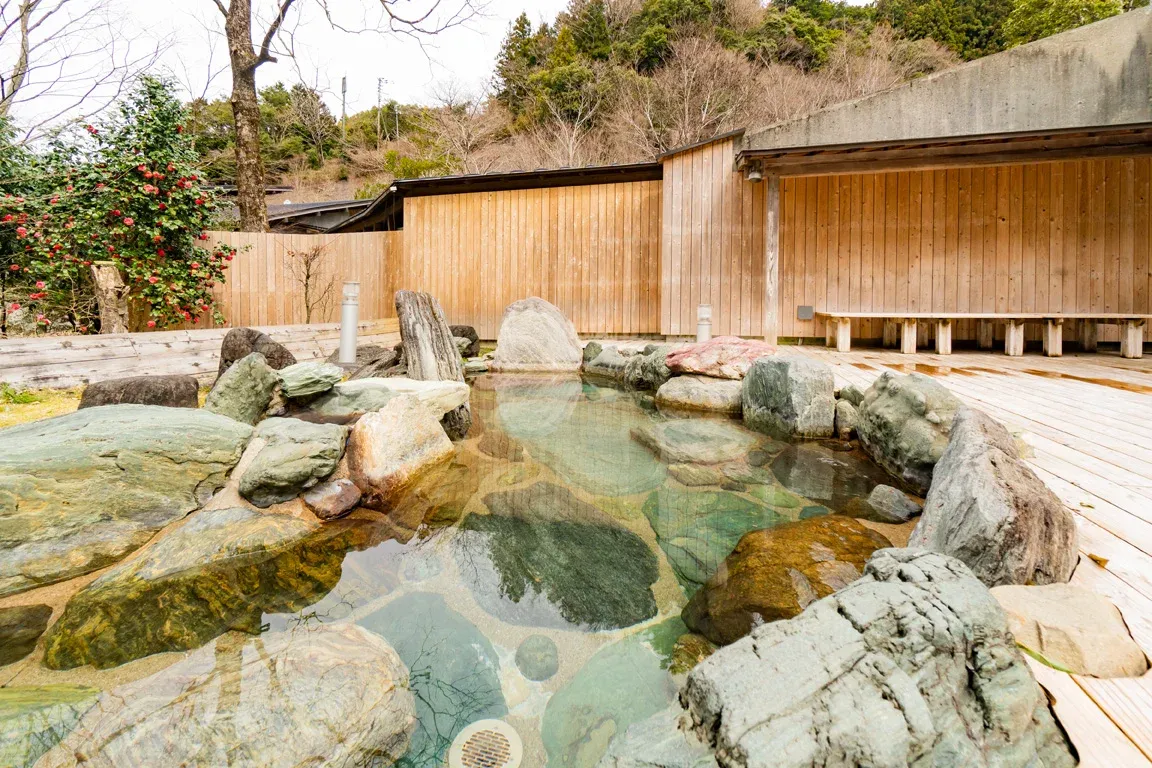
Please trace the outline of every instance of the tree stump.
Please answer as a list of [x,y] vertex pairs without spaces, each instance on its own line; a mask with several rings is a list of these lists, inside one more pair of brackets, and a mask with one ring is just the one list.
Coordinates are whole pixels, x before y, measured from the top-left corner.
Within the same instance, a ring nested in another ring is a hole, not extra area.
[[127,333],[129,316],[128,297],[129,288],[125,283],[117,265],[109,261],[99,261],[92,264],[91,268],[100,318],[100,334],[119,333]]
[[[405,360],[410,379],[427,381],[465,381],[461,358],[439,302],[428,293],[401,290],[396,293],[395,300]],[[470,407],[467,403],[445,415],[441,423],[450,438],[461,439],[467,435],[472,423]]]

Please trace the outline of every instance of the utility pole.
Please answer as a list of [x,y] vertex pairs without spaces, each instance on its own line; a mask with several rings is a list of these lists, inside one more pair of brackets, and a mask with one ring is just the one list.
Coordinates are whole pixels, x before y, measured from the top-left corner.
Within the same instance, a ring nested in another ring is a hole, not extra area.
[[347,77],[343,75],[341,87],[342,107],[341,125],[342,127],[342,139],[345,144],[347,143],[346,101],[347,81]]
[[396,140],[399,141],[400,137],[400,106],[398,101],[394,101],[395,116],[395,120]]
[[377,77],[377,109],[376,116],[377,138],[377,149],[379,152],[382,148],[382,91],[385,78]]

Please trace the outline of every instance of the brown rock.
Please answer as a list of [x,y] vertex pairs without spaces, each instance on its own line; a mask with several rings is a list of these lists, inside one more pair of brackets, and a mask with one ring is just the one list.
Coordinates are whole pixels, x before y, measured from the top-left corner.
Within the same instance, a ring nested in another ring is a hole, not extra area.
[[222,376],[232,364],[254,353],[262,354],[270,367],[276,371],[294,364],[298,361],[288,349],[263,332],[252,328],[235,328],[228,332],[222,343],[218,372],[218,376]]
[[326,521],[334,520],[344,516],[356,507],[362,496],[360,489],[350,479],[341,479],[321,484],[305,492],[301,497],[307,507],[320,519]]
[[519,442],[502,432],[488,432],[483,435],[477,446],[478,450],[482,453],[493,458],[501,459],[513,462],[523,462],[523,448]]
[[159,376],[144,376],[121,378],[92,383],[85,388],[78,409],[119,404],[134,404],[189,408],[199,408],[198,385],[194,377],[187,375],[163,375]]
[[52,613],[51,606],[39,604],[37,605],[22,605],[5,608],[0,608],[0,667],[13,663],[27,656],[35,647],[37,641],[45,630]]
[[689,628],[722,645],[733,643],[761,623],[793,618],[811,603],[851,583],[861,576],[864,565],[874,551],[891,546],[889,540],[850,518],[839,516],[825,516],[746,533],[717,571],[694,596],[681,615]]
[[667,355],[666,364],[673,373],[686,374],[699,374],[718,378],[743,379],[748,370],[756,359],[777,353],[777,347],[760,341],[748,340],[733,336],[721,336],[702,343],[693,344],[674,350]]

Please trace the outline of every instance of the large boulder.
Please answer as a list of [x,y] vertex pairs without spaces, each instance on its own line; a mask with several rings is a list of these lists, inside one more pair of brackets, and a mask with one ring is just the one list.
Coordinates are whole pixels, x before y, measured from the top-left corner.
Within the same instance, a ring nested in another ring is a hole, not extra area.
[[198,393],[198,383],[194,377],[187,375],[158,375],[121,378],[92,383],[85,388],[78,409],[119,404],[134,404],[189,408],[199,408]]
[[699,374],[719,378],[742,379],[756,360],[762,357],[774,355],[777,351],[776,347],[761,341],[743,339],[735,336],[720,336],[707,341],[683,346],[667,354],[667,365],[672,372],[678,374]]
[[115,768],[119,766],[232,766],[236,768],[288,768],[301,765],[367,765],[381,759],[388,766],[406,751],[417,720],[406,665],[383,639],[352,623],[308,626],[289,632],[265,633],[256,638],[230,636],[198,650],[160,672],[101,694],[63,742],[46,754],[37,765],[46,768]]
[[490,368],[499,372],[530,371],[578,371],[582,362],[582,345],[573,325],[558,308],[543,299],[532,297],[514,302],[505,309],[498,335],[497,346]]
[[1048,700],[1015,645],[1002,610],[988,591],[961,562],[937,553],[889,549],[874,553],[861,580],[809,606],[799,617],[754,628],[751,635],[717,652],[694,668],[681,695],[700,737],[710,743],[724,768],[892,766],[996,766],[1019,768],[1061,768],[1077,764],[1070,746],[1048,707]]
[[963,561],[986,585],[1067,583],[1078,562],[1078,532],[1073,514],[1017,456],[1016,444],[1004,427],[982,412],[964,407],[957,413],[951,431],[951,437],[936,467],[921,517],[907,545],[939,551]]
[[253,436],[266,442],[240,477],[239,491],[242,496],[257,506],[264,508],[293,499],[303,491],[329,476],[335,471],[344,452],[347,428],[332,424],[314,424],[291,418],[270,418],[260,422]]
[[133,559],[106,572],[71,598],[59,620],[46,632],[44,665],[52,669],[68,669],[87,664],[104,669],[155,653],[196,648],[230,628],[258,632],[265,613],[300,609],[321,599],[340,579],[342,562],[349,545],[340,539],[341,530],[281,514],[265,514],[242,508],[203,510]]
[[34,605],[22,605],[0,608],[0,667],[13,663],[27,656],[35,647],[37,641],[45,630],[53,610],[49,605],[38,604]]
[[0,597],[81,575],[113,564],[148,541],[161,528],[201,506],[226,480],[227,474],[239,460],[253,428],[204,410],[135,405],[121,405],[90,409],[0,430]]
[[1119,610],[1103,595],[1066,584],[1050,584],[1041,586],[1008,585],[993,588],[991,592],[1006,612],[1010,629],[1017,643],[1052,666],[1077,674],[1102,678],[1125,677],[1141,677],[1148,669],[1148,663],[1144,653],[1133,639]]
[[429,470],[450,460],[455,449],[439,422],[439,415],[412,395],[400,395],[392,399],[378,411],[366,415],[357,422],[348,441],[347,454],[350,477],[363,492],[362,505],[388,513],[400,498]]
[[861,444],[878,463],[894,475],[900,478],[919,494],[925,494],[932,481],[933,469],[946,447],[956,412],[961,406],[961,402],[944,387],[928,376],[918,373],[902,376],[885,371],[866,392],[858,410],[857,430]]
[[655,454],[668,463],[718,464],[742,458],[758,443],[757,436],[726,420],[678,419],[635,428],[630,432],[633,439],[652,450]]
[[793,618],[818,599],[846,586],[860,577],[866,562],[876,550],[892,546],[886,538],[851,518],[839,516],[824,516],[746,533],[717,571],[693,597],[681,615],[688,627],[718,644],[730,644],[745,636],[758,624]]
[[417,381],[402,377],[388,378],[367,378],[343,382],[335,385],[332,389],[306,404],[290,409],[290,414],[297,418],[309,421],[343,424],[353,423],[367,413],[378,411],[394,398],[402,394],[411,395],[441,415],[451,412],[469,400],[470,390],[466,383],[451,381]]
[[224,338],[221,348],[218,372],[218,377],[223,375],[236,362],[254,353],[262,354],[268,363],[275,371],[297,363],[296,359],[290,351],[263,332],[252,328],[234,328]]
[[461,349],[461,355],[466,358],[474,357],[478,355],[480,350],[480,342],[478,334],[474,327],[469,325],[451,325],[449,328],[451,334],[454,339],[465,339],[469,343],[465,347]]
[[667,408],[689,410],[713,411],[738,415],[741,411],[742,386],[740,382],[735,380],[714,378],[706,376],[686,375],[672,378],[660,387],[655,398],[657,405]]
[[329,390],[342,380],[344,372],[340,366],[329,363],[311,361],[294,364],[278,371],[282,395],[286,397],[300,398],[318,394]]
[[657,390],[673,376],[667,364],[667,355],[678,347],[673,344],[651,344],[646,346],[642,352],[628,358],[625,365],[624,374],[624,380],[626,384],[634,389],[643,390]]
[[794,354],[763,357],[752,363],[743,382],[742,396],[744,421],[749,427],[780,436],[804,438],[829,438],[833,433],[835,411],[834,378],[831,369],[824,363],[802,355]]
[[279,384],[279,379],[275,370],[269,366],[262,354],[253,353],[232,365],[218,378],[206,399],[204,409],[253,426],[266,411]]

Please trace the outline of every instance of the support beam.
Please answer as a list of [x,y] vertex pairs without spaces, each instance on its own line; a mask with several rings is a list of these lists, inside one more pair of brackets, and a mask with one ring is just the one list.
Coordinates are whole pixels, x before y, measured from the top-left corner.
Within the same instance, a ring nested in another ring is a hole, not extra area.
[[944,355],[948,355],[952,354],[952,320],[941,320],[936,322],[936,335],[935,342],[937,354]]
[[994,346],[994,332],[995,328],[994,323],[990,320],[979,320],[977,323],[977,345],[979,349],[986,350],[991,350]]
[[1024,352],[1024,332],[1025,326],[1023,322],[1018,320],[1009,320],[1007,324],[1005,340],[1005,354],[1009,356],[1023,356]]
[[889,320],[883,320],[883,336],[882,345],[886,348],[897,348],[899,341],[899,330],[898,325],[895,321]]
[[1132,359],[1142,358],[1144,321],[1128,320],[1120,326],[1121,340],[1121,357]]
[[917,346],[917,339],[918,323],[914,320],[900,320],[901,326],[901,343],[900,348],[902,353],[907,354],[915,354]]
[[842,318],[837,320],[836,335],[836,348],[838,352],[849,352],[851,348],[851,323],[850,319]]
[[921,322],[918,324],[917,335],[917,346],[921,348],[927,348],[930,344],[931,329],[932,323],[930,322]]
[[1091,320],[1082,320],[1080,329],[1081,350],[1087,352],[1096,352],[1098,344],[1098,335],[1099,323]]
[[779,325],[778,298],[779,294],[780,208],[780,178],[777,174],[766,177],[765,260],[765,282],[763,327],[764,341],[774,345],[778,343]]
[[1055,319],[1051,319],[1046,322],[1043,335],[1043,350],[1045,355],[1049,357],[1057,357],[1062,356],[1062,340],[1063,320]]

